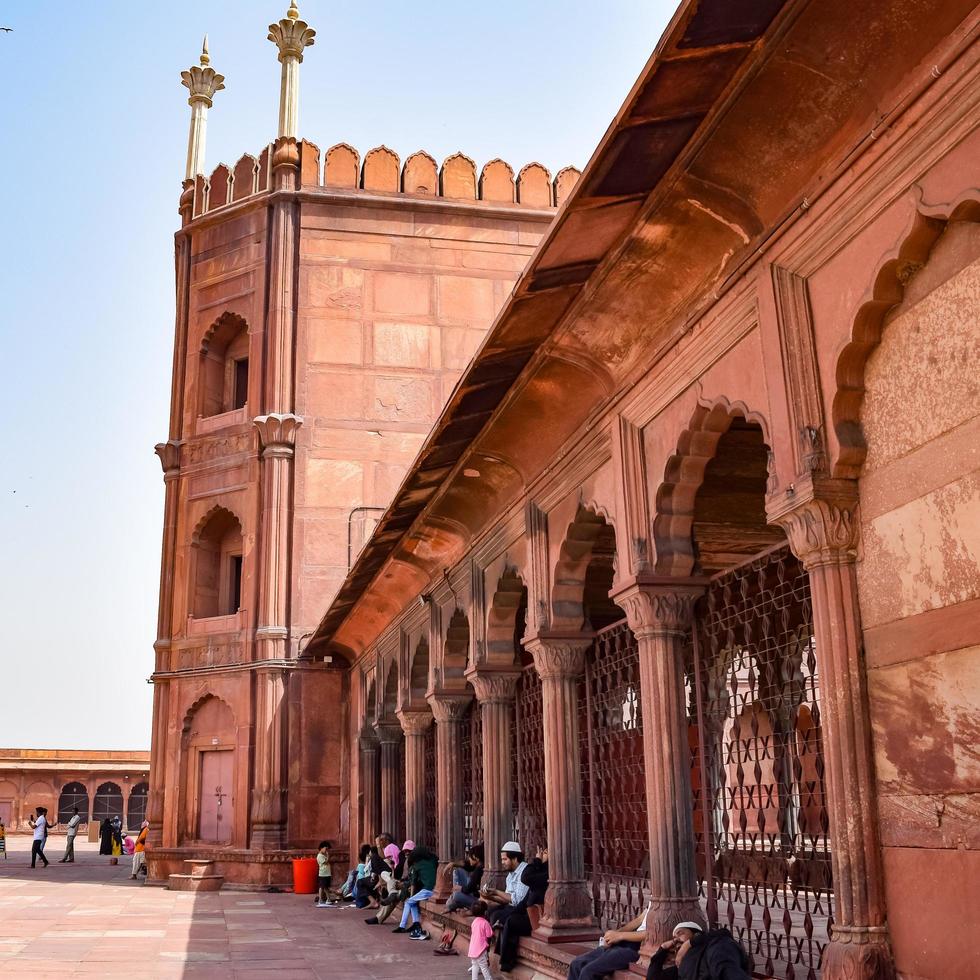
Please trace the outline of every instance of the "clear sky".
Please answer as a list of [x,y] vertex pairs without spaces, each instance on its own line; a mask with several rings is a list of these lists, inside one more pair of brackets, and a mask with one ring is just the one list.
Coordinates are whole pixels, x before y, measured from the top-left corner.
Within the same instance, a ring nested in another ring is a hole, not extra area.
[[[178,73],[197,61],[202,35],[209,33],[212,66],[227,78],[208,119],[207,169],[258,150],[276,136],[280,68],[266,26],[284,15],[289,0],[169,0],[165,2],[36,2],[0,5],[0,66],[0,183],[4,198],[0,254],[0,363],[6,418],[0,462],[0,746],[148,749],[160,552],[163,484],[153,445],[167,437],[173,330],[173,240],[190,112]],[[481,164],[499,155],[517,168],[535,158],[552,170],[585,163],[651,53],[676,4],[668,0],[498,0],[494,3],[304,0],[300,13],[318,32],[301,68],[300,132],[322,148],[344,140],[363,152],[383,142],[404,157],[422,147],[440,160],[459,149]]]

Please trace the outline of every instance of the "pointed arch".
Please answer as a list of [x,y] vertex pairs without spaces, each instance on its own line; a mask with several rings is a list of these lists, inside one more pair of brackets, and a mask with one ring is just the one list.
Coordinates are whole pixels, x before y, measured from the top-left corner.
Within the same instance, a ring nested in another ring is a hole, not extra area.
[[248,395],[249,351],[250,336],[247,321],[237,313],[225,311],[208,327],[202,338],[199,357],[198,380],[198,411],[200,416],[206,418],[245,407]]
[[235,728],[235,718],[234,713],[229,705],[224,699],[210,691],[206,691],[199,696],[188,708],[184,716],[182,728],[182,735],[186,738],[193,736],[195,724],[200,724],[203,718],[205,730],[210,731],[223,716],[230,720],[231,727]]
[[487,615],[486,642],[486,661],[491,666],[509,667],[521,665],[518,648],[525,623],[528,591],[520,574],[514,566],[507,566],[499,579]]
[[425,699],[429,684],[430,661],[428,640],[423,635],[412,652],[409,674],[408,692],[410,705],[414,707],[426,704]]
[[852,323],[850,339],[839,356],[836,368],[836,389],[832,406],[832,422],[838,443],[837,457],[832,468],[835,477],[856,479],[860,475],[867,453],[867,447],[860,421],[860,414],[865,392],[864,376],[868,360],[879,344],[888,314],[903,301],[908,283],[925,264],[939,240],[952,222],[980,222],[980,192],[972,190],[944,209],[917,209],[902,239],[882,261]]
[[234,513],[222,506],[216,504],[199,521],[191,536],[192,551],[189,606],[191,614],[196,620],[234,614],[241,608],[244,561],[244,541],[241,523]]
[[749,410],[742,402],[731,402],[724,396],[712,402],[699,404],[688,426],[680,435],[675,453],[667,460],[663,479],[656,493],[653,532],[656,555],[655,570],[658,575],[685,576],[692,574],[695,564],[693,529],[696,497],[703,483],[707,466],[715,457],[719,442],[738,418],[756,425],[761,429],[764,444],[769,445],[767,425],[763,416]]
[[[614,527],[595,509],[581,505],[566,531],[554,571],[551,601],[552,627],[559,629],[580,630],[590,626],[590,608],[597,614],[596,620],[611,621],[622,617],[607,597],[614,575],[616,560],[616,539]],[[591,625],[597,629],[603,622],[595,621]]]

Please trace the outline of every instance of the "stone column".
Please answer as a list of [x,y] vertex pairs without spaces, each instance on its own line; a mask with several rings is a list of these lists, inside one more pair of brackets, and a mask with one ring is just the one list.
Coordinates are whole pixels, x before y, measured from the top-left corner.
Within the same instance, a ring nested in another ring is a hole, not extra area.
[[398,835],[399,811],[405,802],[400,798],[400,743],[403,736],[400,727],[394,724],[379,724],[376,729],[380,747],[381,789],[381,800],[380,804],[381,824],[380,830],[393,836]]
[[651,908],[647,926],[652,948],[682,920],[705,921],[698,900],[692,796],[684,688],[684,656],[693,619],[695,601],[704,591],[700,584],[665,581],[660,584],[635,581],[617,593],[614,600],[625,610],[628,623],[638,643],[645,767],[645,782],[650,852]]
[[298,137],[299,83],[299,66],[302,62],[304,48],[313,44],[316,32],[305,22],[299,19],[299,12],[295,0],[291,0],[286,16],[277,23],[270,25],[268,39],[274,42],[279,50],[279,60],[282,66],[279,117],[279,137]]
[[286,769],[285,765],[286,729],[286,671],[274,668],[257,671],[255,677],[255,703],[254,770],[250,834],[250,847],[262,850],[281,849],[285,844],[286,820]]
[[535,667],[542,680],[542,693],[547,821],[550,883],[546,894],[543,914],[537,934],[550,942],[570,941],[575,936],[593,936],[597,931],[590,889],[584,874],[581,771],[578,716],[578,686],[585,670],[585,655],[592,642],[592,636],[539,633],[525,638],[524,647],[532,653]]
[[[405,739],[405,762],[406,774],[405,783],[406,837],[417,842],[422,841],[425,825],[425,733],[433,721],[432,713],[427,709],[423,711],[404,710],[397,713]],[[436,842],[424,841],[431,848]]]
[[484,790],[484,834],[487,880],[493,887],[502,888],[504,875],[499,866],[499,855],[503,844],[511,838],[513,827],[512,731],[514,723],[514,706],[520,673],[516,671],[503,671],[483,668],[469,671],[467,676],[474,688],[481,713],[483,734],[482,755]]
[[359,843],[371,842],[381,831],[380,800],[378,794],[379,779],[378,774],[378,742],[374,736],[362,735],[359,740],[360,756],[360,778],[363,797],[363,822]]
[[[161,551],[161,568],[158,601],[158,617],[157,638],[154,644],[155,658],[154,674],[170,670],[169,652],[171,648],[178,495],[180,468],[180,441],[172,439],[156,445],[155,450],[163,467],[165,488],[164,522]],[[148,842],[151,846],[162,847],[164,840],[164,821],[166,774],[169,680],[154,677],[153,708],[151,735],[151,755],[147,804],[147,818],[150,822]]]
[[224,76],[216,73],[210,65],[206,34],[205,36],[199,66],[196,65],[181,73],[182,84],[190,91],[188,102],[191,107],[191,115],[185,175],[185,180],[192,180],[195,176],[204,172],[207,111],[213,104],[213,98],[217,91],[224,89]]
[[767,504],[767,517],[785,529],[791,548],[808,571],[813,607],[815,647],[821,694],[821,720],[833,874],[834,908],[833,935],[820,963],[823,980],[892,980],[895,970],[887,932],[885,892],[877,814],[876,783],[855,567],[859,530],[856,482],[808,476],[798,479],[791,494]]
[[451,890],[451,874],[448,870],[448,863],[462,859],[464,840],[461,755],[462,725],[471,697],[465,694],[429,694],[428,699],[436,724],[437,804],[437,852],[440,859],[440,867],[435,898],[440,899],[447,897]]
[[303,421],[301,417],[288,413],[271,413],[256,417],[253,421],[259,436],[261,452],[261,488],[262,510],[258,555],[259,586],[258,595],[259,608],[256,635],[257,660],[284,660],[288,654],[289,580],[291,534],[293,514],[293,465],[297,432]]

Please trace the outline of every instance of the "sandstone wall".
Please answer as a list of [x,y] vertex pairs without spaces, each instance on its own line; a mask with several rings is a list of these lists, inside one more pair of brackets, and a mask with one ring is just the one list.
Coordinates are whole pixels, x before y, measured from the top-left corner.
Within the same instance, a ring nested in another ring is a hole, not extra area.
[[[964,936],[980,931],[980,907],[975,890],[980,868],[980,710],[980,475],[980,338],[975,314],[980,302],[980,225],[954,222],[940,240],[925,266],[908,285],[904,303],[894,311],[867,366],[862,424],[869,450],[861,481],[863,555],[859,568],[859,588],[865,637],[891,931],[903,977],[935,976],[938,962],[947,976],[968,976],[971,950],[948,943],[950,926]],[[916,894],[931,896],[927,903],[911,900]]]

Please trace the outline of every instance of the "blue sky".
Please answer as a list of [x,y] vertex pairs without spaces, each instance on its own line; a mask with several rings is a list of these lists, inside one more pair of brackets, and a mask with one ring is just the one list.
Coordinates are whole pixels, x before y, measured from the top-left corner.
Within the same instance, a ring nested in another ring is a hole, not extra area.
[[[173,238],[190,112],[178,73],[197,61],[202,34],[209,33],[212,65],[227,78],[208,119],[207,169],[258,150],[276,135],[279,68],[266,26],[286,13],[287,0],[49,3],[0,5],[0,64],[0,185],[4,190],[4,225],[0,240],[0,365],[7,419],[0,469],[0,607],[3,623],[0,669],[0,745],[12,747],[148,748],[150,734],[152,646],[155,635],[163,491],[161,471],[152,446],[167,436],[173,328]],[[308,1],[299,8],[318,35],[301,68],[300,134],[323,147],[345,140],[363,152],[383,142],[404,157],[422,147],[440,159],[460,149],[481,164],[498,155],[517,167],[535,158],[555,172],[564,164],[583,166],[658,40],[675,4],[658,0],[546,0],[484,4]]]

